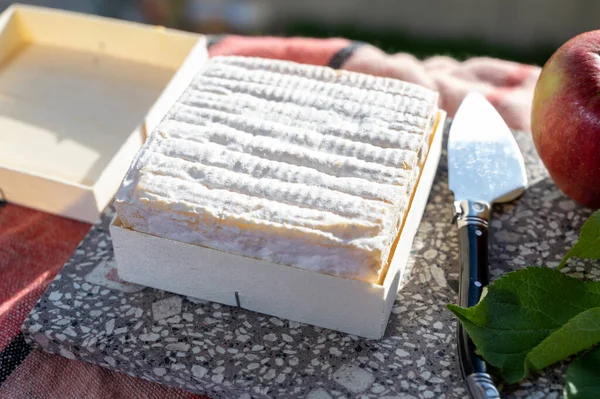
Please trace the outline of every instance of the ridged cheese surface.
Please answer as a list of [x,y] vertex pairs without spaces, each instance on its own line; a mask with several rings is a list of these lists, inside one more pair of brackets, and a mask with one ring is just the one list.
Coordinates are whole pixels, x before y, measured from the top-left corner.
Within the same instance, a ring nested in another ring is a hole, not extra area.
[[396,80],[282,61],[240,57],[215,57],[208,62],[143,146],[133,163],[116,197],[115,207],[123,226],[141,232],[290,266],[376,283],[387,263],[391,247],[398,232],[425,154],[437,108],[437,94],[421,87]]

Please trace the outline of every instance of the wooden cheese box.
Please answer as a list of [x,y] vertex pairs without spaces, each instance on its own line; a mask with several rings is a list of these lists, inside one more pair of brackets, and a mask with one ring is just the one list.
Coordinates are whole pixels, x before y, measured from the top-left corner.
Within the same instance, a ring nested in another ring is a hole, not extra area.
[[93,223],[111,201],[134,156],[144,141],[146,132],[152,131],[170,105],[186,87],[207,58],[205,39],[199,35],[135,23],[33,6],[13,5],[0,15],[0,197],[9,202],[76,219]]
[[408,261],[413,241],[426,205],[441,154],[445,112],[439,111],[435,129],[427,156],[391,261],[381,285],[343,278],[223,252],[137,232],[123,227],[117,215],[110,225],[110,230],[119,276],[122,280],[179,294],[242,308],[295,321],[369,338],[381,338],[385,332],[392,307]]

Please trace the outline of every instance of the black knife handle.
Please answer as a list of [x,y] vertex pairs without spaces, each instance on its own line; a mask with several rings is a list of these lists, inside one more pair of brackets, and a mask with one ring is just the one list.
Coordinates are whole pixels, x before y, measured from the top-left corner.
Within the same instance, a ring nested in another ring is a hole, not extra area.
[[460,273],[459,298],[459,305],[463,307],[471,307],[477,304],[480,298],[484,286],[489,285],[488,256],[488,231],[487,222],[481,220],[477,224],[473,221],[458,228],[459,251]]
[[[481,296],[484,287],[489,284],[488,251],[488,225],[489,205],[479,202],[463,201],[455,207],[459,211],[457,221],[458,229],[460,274],[459,295],[459,305],[463,307],[471,307],[477,304]],[[501,398],[491,378],[487,372],[485,361],[475,353],[475,347],[467,333],[459,322],[457,331],[458,339],[457,346],[462,377],[466,381],[470,396],[474,399],[482,399]]]

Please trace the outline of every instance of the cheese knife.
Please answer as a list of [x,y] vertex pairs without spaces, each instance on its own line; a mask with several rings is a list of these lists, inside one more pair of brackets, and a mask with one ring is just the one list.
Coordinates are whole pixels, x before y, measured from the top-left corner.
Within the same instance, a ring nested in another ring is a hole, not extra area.
[[[483,289],[489,282],[488,255],[488,224],[493,204],[511,201],[519,197],[527,187],[527,178],[522,155],[512,134],[502,118],[482,94],[469,93],[459,107],[452,122],[448,140],[448,177],[449,187],[454,196],[454,217],[458,230],[460,276],[459,285],[459,305],[463,307],[472,307],[478,303]],[[488,371],[484,360],[476,354],[474,345],[460,323],[458,323],[457,336],[458,357],[462,376],[466,383],[470,398],[476,399],[500,398],[499,393]]]

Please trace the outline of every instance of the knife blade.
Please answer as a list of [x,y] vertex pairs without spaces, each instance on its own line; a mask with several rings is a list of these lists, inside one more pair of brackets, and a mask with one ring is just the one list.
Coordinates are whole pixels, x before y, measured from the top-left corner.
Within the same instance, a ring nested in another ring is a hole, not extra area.
[[[469,93],[459,107],[452,122],[448,140],[448,179],[449,187],[454,196],[454,215],[458,230],[460,275],[459,290],[459,306],[470,307],[478,303],[483,289],[489,282],[488,255],[488,224],[493,204],[515,200],[522,194],[527,185],[527,180],[523,157],[510,130],[492,105],[480,93]],[[457,346],[461,372],[471,398],[483,399],[500,397],[483,359],[476,354],[474,345],[459,322],[457,332]]]

